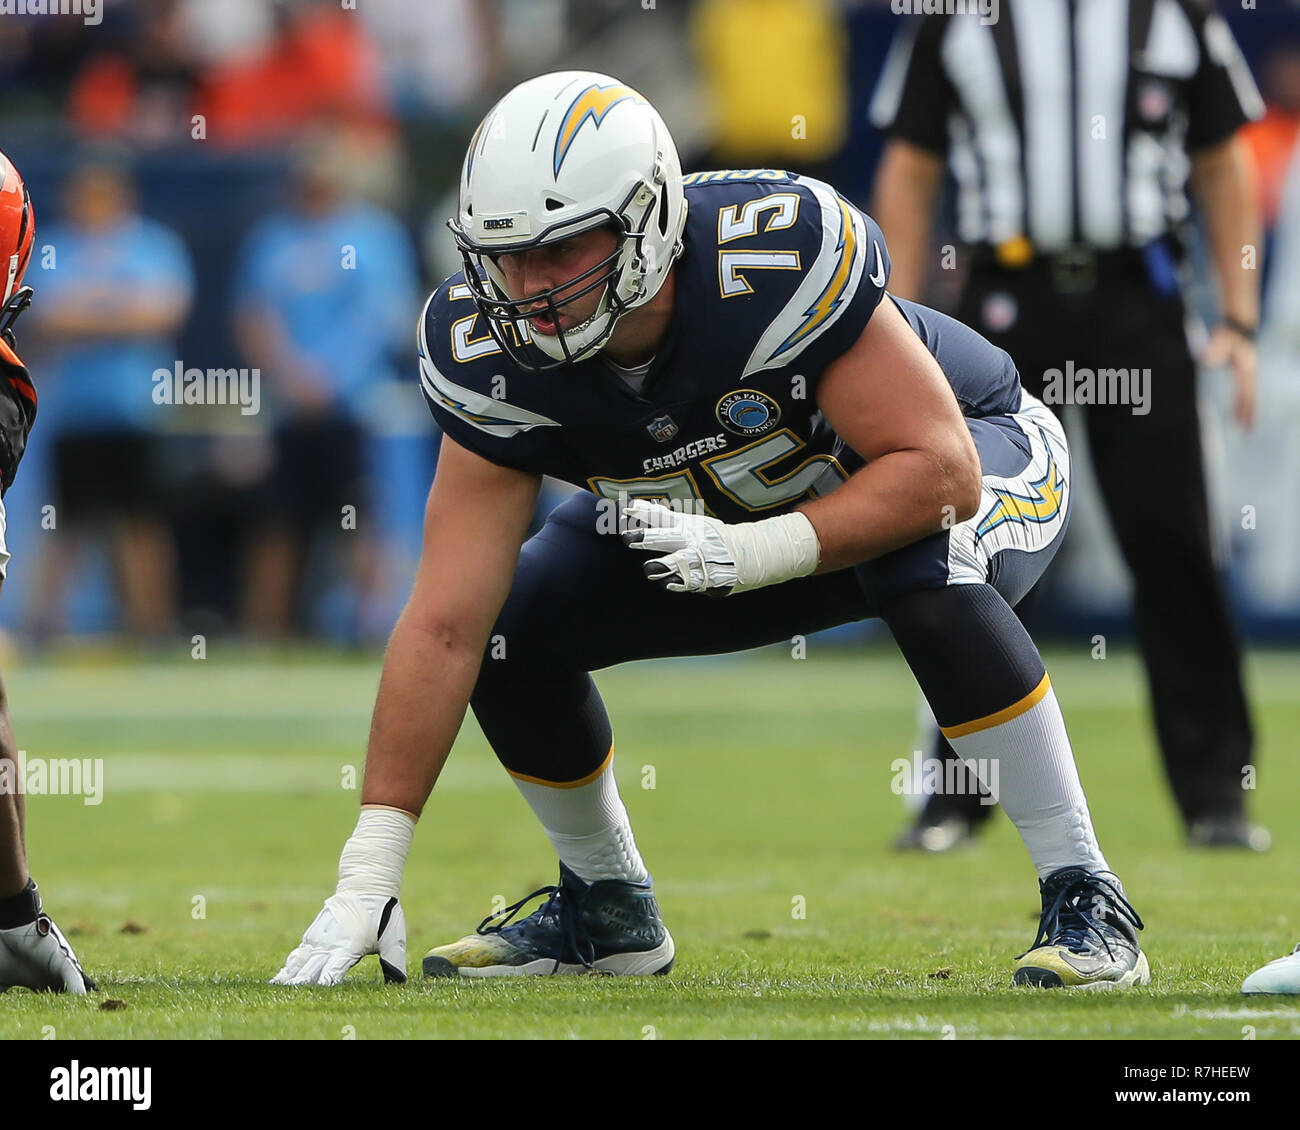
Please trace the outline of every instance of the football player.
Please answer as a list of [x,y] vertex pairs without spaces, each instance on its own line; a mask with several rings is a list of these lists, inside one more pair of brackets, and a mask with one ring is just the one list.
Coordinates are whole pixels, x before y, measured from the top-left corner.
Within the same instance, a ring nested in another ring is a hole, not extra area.
[[[23,795],[17,775],[16,745],[3,689],[0,685],[0,993],[13,986],[84,994],[95,985],[84,973],[70,945],[42,907],[37,885],[27,870]],[[0,497],[12,485],[36,414],[37,396],[27,371],[17,354],[12,324],[31,302],[32,289],[21,285],[34,245],[34,217],[29,194],[16,168],[0,153],[0,277],[4,288],[0,308]],[[5,576],[9,554],[5,545],[5,513],[0,501],[0,584]]]
[[[405,979],[405,923],[398,893],[414,827],[469,706],[559,854],[560,879],[423,959],[424,974],[473,977],[584,972],[667,973],[676,953],[613,778],[611,725],[589,672],[633,659],[740,651],[863,618],[880,617],[890,628],[950,741],[965,759],[999,759],[1001,802],[1022,836],[1040,880],[1041,926],[1012,981],[1037,986],[1140,985],[1150,976],[1136,933],[1143,926],[1098,845],[1060,710],[1038,652],[1011,609],[1052,560],[1069,517],[1070,467],[1065,438],[1053,415],[1022,389],[1013,361],[960,322],[886,293],[890,263],[880,228],[827,184],[777,170],[729,170],[684,176],[663,120],[638,92],[607,75],[564,71],[516,86],[489,113],[469,142],[452,229],[465,266],[431,295],[419,329],[422,390],[444,434],[417,579],[388,647],[371,730],[360,818],[341,855],[338,887],[274,979],[277,984],[335,984],[364,954],[377,953],[387,979]],[[520,548],[543,474],[586,488],[556,508],[541,531]],[[537,895],[546,900],[533,914],[511,921]]]

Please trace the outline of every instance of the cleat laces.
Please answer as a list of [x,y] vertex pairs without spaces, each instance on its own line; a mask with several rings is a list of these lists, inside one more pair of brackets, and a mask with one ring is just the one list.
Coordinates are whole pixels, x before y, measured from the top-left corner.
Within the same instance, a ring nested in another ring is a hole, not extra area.
[[[1136,911],[1114,883],[1097,875],[1079,871],[1078,876],[1060,884],[1049,905],[1044,907],[1036,939],[1022,957],[1044,943],[1061,946],[1077,954],[1085,954],[1096,947],[1089,944],[1091,934],[1100,940],[1110,959],[1115,956],[1106,933],[1101,927],[1117,928],[1106,921],[1106,916],[1097,917],[1095,911],[1100,905],[1094,900],[1103,899],[1109,912],[1123,919],[1138,930],[1144,929],[1144,924]],[[1084,905],[1085,896],[1093,892],[1093,902],[1091,908]]]
[[548,896],[545,903],[525,919],[515,924],[515,929],[524,930],[534,919],[537,926],[553,925],[558,928],[566,947],[556,955],[553,973],[557,972],[567,953],[573,955],[579,963],[588,969],[594,968],[595,948],[583,921],[583,905],[587,891],[565,886],[562,879],[561,884],[544,886],[527,895],[498,914],[486,917],[475,930],[480,935],[501,934],[523,907],[537,897]]

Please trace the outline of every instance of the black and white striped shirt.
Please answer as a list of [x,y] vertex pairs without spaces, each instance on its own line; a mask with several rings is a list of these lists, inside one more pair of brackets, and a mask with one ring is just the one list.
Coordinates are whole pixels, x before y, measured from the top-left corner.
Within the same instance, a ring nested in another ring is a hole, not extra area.
[[965,243],[995,245],[1026,237],[1042,252],[1082,243],[1101,250],[1148,243],[1187,217],[1188,153],[1226,140],[1242,123],[1263,113],[1261,97],[1227,25],[1207,0],[1001,0],[994,23],[973,15],[907,17],[894,42],[870,109],[873,122],[891,135],[938,154],[946,154],[957,183],[958,234]]

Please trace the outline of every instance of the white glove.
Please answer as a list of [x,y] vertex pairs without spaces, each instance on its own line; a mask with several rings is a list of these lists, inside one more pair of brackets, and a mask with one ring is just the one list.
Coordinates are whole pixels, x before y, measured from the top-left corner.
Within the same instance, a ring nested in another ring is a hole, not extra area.
[[366,955],[378,954],[385,982],[402,984],[406,979],[406,926],[404,914],[397,897],[340,892],[327,899],[322,910],[305,933],[300,944],[288,956],[283,967],[270,983],[284,985],[338,985],[348,971]]
[[0,929],[0,993],[12,987],[24,987],[38,991],[68,992],[77,995],[84,995],[97,986],[83,971],[74,951],[50,917],[43,913],[35,884],[29,886],[33,909],[33,920],[17,926]]
[[397,896],[416,821],[411,813],[381,805],[366,805],[361,810],[356,829],[345,845],[340,858],[338,886],[271,983],[285,985],[337,985],[352,966],[369,954],[378,954],[385,982],[402,984],[406,979],[406,919]]
[[667,555],[649,560],[642,568],[647,578],[675,592],[705,592],[714,595],[736,594],[812,574],[818,565],[821,547],[811,522],[799,511],[751,523],[729,524],[708,516],[683,513],[644,499],[635,499],[624,511],[629,526],[622,536],[628,546],[653,552],[668,551]]

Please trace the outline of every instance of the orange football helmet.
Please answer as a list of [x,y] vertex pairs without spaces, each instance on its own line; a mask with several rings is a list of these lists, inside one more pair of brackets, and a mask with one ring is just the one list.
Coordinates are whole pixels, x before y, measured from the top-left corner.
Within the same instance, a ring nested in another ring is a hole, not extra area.
[[6,303],[18,289],[30,260],[34,243],[35,221],[29,194],[18,171],[4,154],[0,152],[0,278],[4,279],[4,289],[0,304]]
[[34,213],[28,191],[17,169],[4,154],[0,152],[0,275],[4,288],[0,301],[0,335],[12,345],[12,326],[17,317],[31,303],[32,289],[20,285],[32,255],[35,231]]

